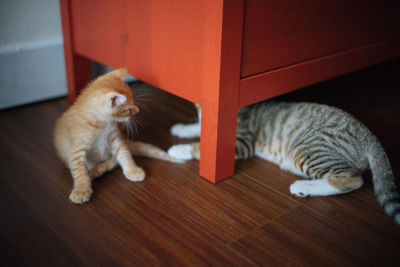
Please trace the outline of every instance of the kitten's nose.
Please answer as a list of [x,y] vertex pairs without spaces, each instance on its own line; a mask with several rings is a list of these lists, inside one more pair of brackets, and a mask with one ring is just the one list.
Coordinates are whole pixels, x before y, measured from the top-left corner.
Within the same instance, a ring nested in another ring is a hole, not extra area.
[[131,108],[131,115],[134,115],[139,112],[139,108],[135,105]]

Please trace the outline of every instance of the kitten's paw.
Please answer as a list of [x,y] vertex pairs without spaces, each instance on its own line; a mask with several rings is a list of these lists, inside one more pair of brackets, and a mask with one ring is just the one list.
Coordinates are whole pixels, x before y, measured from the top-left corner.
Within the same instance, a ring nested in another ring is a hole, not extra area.
[[192,153],[192,146],[188,144],[178,144],[180,145],[175,145],[170,148],[169,147],[168,153],[170,156],[181,160],[189,160],[193,159]]
[[129,180],[135,182],[139,182],[144,180],[145,178],[145,172],[142,168],[138,167],[134,167],[136,168],[125,171],[124,172],[125,177]]
[[81,204],[90,200],[91,196],[93,192],[92,188],[88,187],[89,188],[74,188],[71,193],[69,197],[72,202],[77,204]]
[[310,185],[306,182],[308,181],[296,181],[290,185],[290,190],[291,194],[295,195],[298,197],[305,197],[310,196],[310,189],[311,191]]
[[200,124],[187,124],[177,123],[179,124],[175,124],[170,130],[170,133],[174,136],[181,138],[196,138],[200,137]]

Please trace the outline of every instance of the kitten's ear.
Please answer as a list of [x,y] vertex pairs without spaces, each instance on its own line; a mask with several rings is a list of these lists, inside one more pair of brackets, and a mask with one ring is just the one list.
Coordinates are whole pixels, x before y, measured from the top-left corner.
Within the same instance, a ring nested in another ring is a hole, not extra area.
[[124,79],[128,72],[128,70],[125,66],[125,68],[121,68],[112,72],[114,76],[115,75],[118,78],[122,80]]
[[127,99],[126,96],[123,95],[115,92],[112,92],[107,94],[107,97],[111,107],[113,107],[121,105],[125,103]]

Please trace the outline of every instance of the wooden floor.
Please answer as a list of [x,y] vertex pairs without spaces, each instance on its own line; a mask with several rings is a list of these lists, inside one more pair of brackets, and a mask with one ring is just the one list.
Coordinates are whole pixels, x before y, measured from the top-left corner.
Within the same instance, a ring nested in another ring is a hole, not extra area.
[[[238,162],[235,176],[221,183],[214,185],[198,176],[198,162],[192,161],[182,165],[142,158],[136,160],[147,172],[146,181],[134,184],[123,177],[120,169],[116,169],[94,182],[94,196],[88,204],[74,205],[68,199],[72,183],[69,172],[57,157],[52,146],[52,129],[57,118],[69,106],[65,98],[46,102],[0,111],[0,266],[26,265],[41,266],[145,266],[164,265],[173,266],[230,265],[239,266],[254,265],[277,266],[285,265],[308,266],[394,266],[399,264],[400,226],[396,225],[385,215],[374,198],[370,174],[365,175],[366,184],[361,189],[347,195],[299,199],[289,194],[288,186],[299,177],[283,171],[274,165],[257,158]],[[366,124],[380,139],[391,160],[395,176],[400,179],[400,59],[296,91],[280,98],[297,101],[304,100],[332,104],[353,114]],[[137,83],[135,89],[141,97],[142,111],[138,118],[141,123],[135,138],[156,144],[167,150],[171,145],[191,140],[180,140],[169,135],[169,128],[176,122],[195,122],[195,111],[190,103],[157,89]]]

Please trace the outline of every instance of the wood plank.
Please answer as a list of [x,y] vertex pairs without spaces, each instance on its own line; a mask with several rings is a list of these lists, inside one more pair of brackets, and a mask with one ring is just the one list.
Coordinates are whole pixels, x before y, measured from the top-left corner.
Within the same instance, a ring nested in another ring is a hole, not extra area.
[[[237,162],[236,176],[215,185],[197,176],[198,162],[191,161],[181,165],[136,157],[136,161],[147,171],[147,179],[142,183],[131,183],[124,178],[120,169],[113,170],[94,182],[94,197],[85,205],[74,205],[67,199],[73,184],[69,172],[57,157],[51,143],[53,127],[56,119],[69,105],[65,98],[36,104],[0,111],[0,219],[0,247],[3,252],[0,262],[3,266],[32,265],[116,266],[149,265],[209,266],[232,265],[246,266],[312,263],[332,265],[342,264],[351,265],[395,265],[400,230],[382,210],[373,195],[370,176],[365,176],[366,183],[360,190],[341,196],[300,199],[291,196],[288,189],[290,183],[299,178],[281,170],[276,166],[257,158]],[[400,61],[396,60],[294,92],[278,99],[290,101],[313,101],[338,106],[353,114],[366,124],[380,139],[392,163],[395,177],[400,177],[400,144],[397,133],[400,128],[399,79]],[[152,143],[167,149],[172,145],[195,140],[181,140],[168,134],[170,127],[177,122],[191,123],[195,121],[195,111],[192,104],[160,90],[137,83],[134,90],[143,106],[137,118],[143,126],[133,138]]]
[[396,265],[397,261],[397,254],[390,252],[397,247],[400,236],[397,225],[393,223],[389,217],[384,214],[375,199],[371,185],[367,185],[353,193],[335,197],[319,197],[302,199],[303,204],[279,218],[254,231],[232,245],[244,254],[248,255],[258,263],[273,262],[280,263],[284,262],[290,265],[383,265],[387,266]]
[[[297,205],[292,199],[279,193],[256,182],[248,182],[249,177],[241,173],[226,181],[214,185],[196,175],[198,166],[198,161],[188,165],[174,165],[177,174],[171,176],[160,187],[158,180],[146,181],[152,185],[147,190],[156,190],[153,195],[161,197],[160,201],[168,204],[174,210],[179,210],[191,223],[199,225],[223,242],[230,242],[254,228],[276,217]],[[169,127],[178,121],[159,120],[167,113],[177,114],[171,117],[181,116],[180,122],[192,122],[196,115],[193,105],[184,101],[178,101],[173,97],[157,90],[153,96],[160,100],[157,104],[153,102],[153,108],[145,112],[139,120],[143,121],[145,127],[141,135],[144,140],[159,145],[167,150],[166,141],[171,144],[183,142],[182,140],[169,136]],[[159,166],[162,170],[152,170],[149,160],[136,159],[148,170],[162,176],[171,171],[167,169],[170,165],[163,166],[160,161]],[[158,138],[152,138],[154,130],[153,125],[157,125],[157,131],[166,133]],[[186,112],[182,112],[179,108],[175,107],[179,103],[186,108]],[[159,104],[162,98],[168,97],[167,101],[161,103],[171,103],[171,105]],[[150,122],[144,119],[150,117]],[[183,191],[180,187],[185,184]],[[175,196],[183,196],[178,198]]]
[[[397,262],[397,256],[390,252],[394,249],[393,245],[389,246],[382,246],[379,242],[372,243],[366,242],[363,237],[353,232],[346,229],[347,225],[339,218],[333,217],[329,220],[319,214],[300,206],[294,210],[256,230],[233,244],[232,246],[253,259],[259,264],[271,263],[304,266],[317,266],[326,265],[330,266],[345,265],[391,265]],[[395,239],[393,236],[382,234],[384,240]],[[333,216],[330,210],[324,210],[325,216]],[[353,228],[358,226],[355,220],[349,220]],[[383,230],[385,226],[381,225],[378,229]],[[373,231],[373,228],[368,228],[368,231]]]

